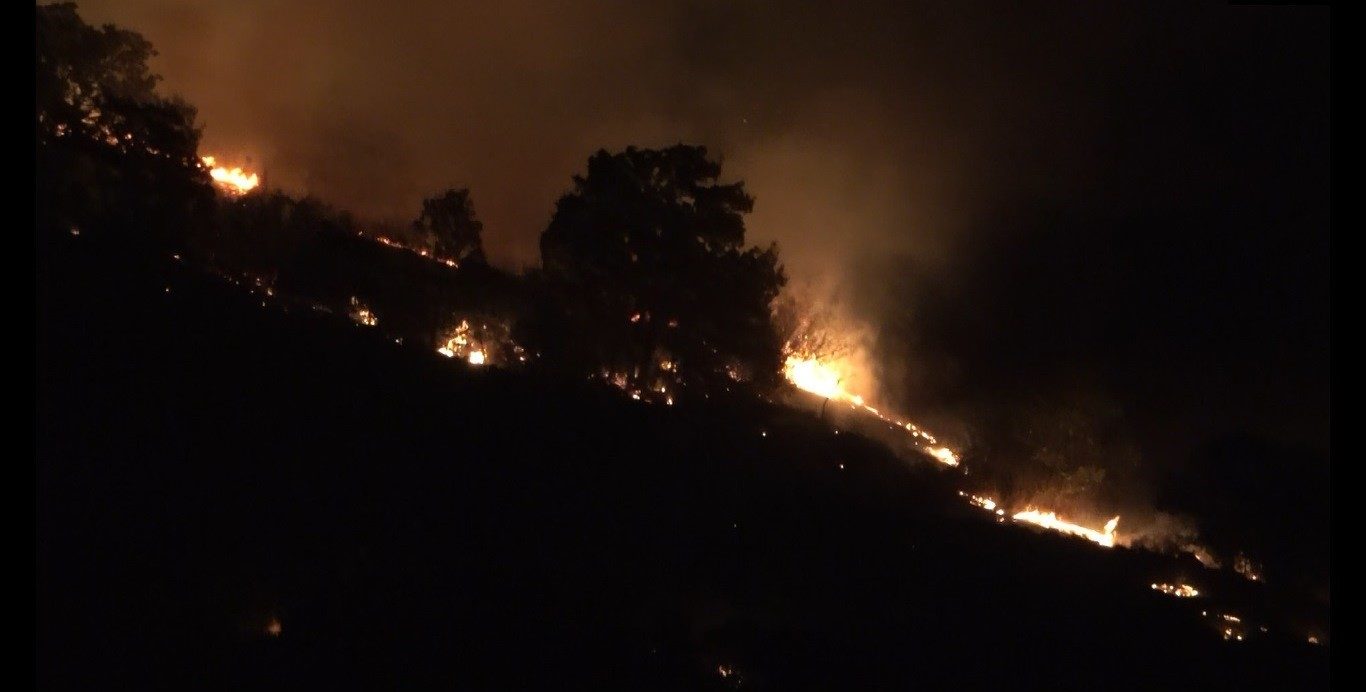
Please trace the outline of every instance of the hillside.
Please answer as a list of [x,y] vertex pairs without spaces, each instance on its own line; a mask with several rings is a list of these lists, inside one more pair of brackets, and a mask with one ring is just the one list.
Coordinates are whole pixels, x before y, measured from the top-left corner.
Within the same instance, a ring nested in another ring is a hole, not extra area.
[[[170,260],[152,262],[85,238],[61,238],[40,249],[38,373],[38,671],[47,688],[400,688],[847,689],[927,687],[1093,689],[1193,686],[1311,689],[1326,686],[1328,652],[1308,644],[1288,625],[1237,643],[1224,641],[1204,611],[1219,601],[1171,599],[1147,587],[1201,570],[1197,563],[1003,526],[957,497],[953,471],[900,459],[876,442],[834,431],[807,413],[743,399],[670,407],[644,405],[597,384],[540,373],[470,368],[333,316],[278,305]],[[1248,584],[1220,584],[1217,590],[1278,625],[1294,620]]]

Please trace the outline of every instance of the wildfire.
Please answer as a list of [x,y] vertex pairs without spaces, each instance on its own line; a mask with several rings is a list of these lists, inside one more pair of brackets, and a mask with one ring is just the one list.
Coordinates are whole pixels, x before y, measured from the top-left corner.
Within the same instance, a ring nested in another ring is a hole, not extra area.
[[1247,579],[1251,581],[1260,581],[1262,578],[1260,567],[1248,557],[1240,552],[1236,556],[1234,560],[1234,570]]
[[1185,584],[1174,585],[1163,583],[1152,583],[1151,588],[1162,593],[1179,598],[1187,598],[1199,596],[1200,592],[1192,586]]
[[1031,507],[1015,514],[1012,518],[1016,521],[1035,525],[1047,529],[1084,538],[1104,547],[1114,547],[1116,534],[1115,530],[1119,521],[1120,517],[1116,516],[1106,523],[1103,530],[1099,531],[1064,520],[1052,511],[1044,512]]
[[930,454],[943,463],[950,466],[958,466],[959,462],[957,455],[953,451],[946,447],[937,447],[927,449]]
[[845,388],[847,366],[813,357],[805,357],[790,353],[785,360],[784,373],[786,379],[799,389],[827,398],[845,402],[885,422],[910,432],[919,447],[939,462],[955,468],[960,462],[957,453],[945,446],[930,446],[939,444],[935,437],[913,424],[898,420],[867,404],[863,396],[854,393]]
[[217,166],[215,156],[206,156],[201,159],[205,167],[209,169],[210,176],[221,189],[231,195],[243,195],[259,186],[260,182],[258,174],[254,173],[249,174],[239,167],[230,168]]
[[791,355],[786,358],[784,369],[785,376],[793,384],[799,388],[823,397],[846,401],[857,404],[863,404],[863,398],[850,393],[841,386],[844,376],[833,366],[813,358],[801,358]]
[[986,497],[959,491],[959,495],[967,498],[972,505],[982,508],[999,516],[1003,516],[1005,512],[993,499]]
[[507,322],[487,317],[475,324],[468,319],[461,319],[436,350],[440,354],[448,358],[462,360],[473,366],[503,367],[515,360],[520,363],[527,362],[527,352],[511,340],[510,326]]
[[[449,358],[454,358],[458,356],[467,358],[472,354],[470,348],[471,328],[467,320],[462,320],[453,333],[442,346],[437,349],[438,353]],[[483,360],[481,352],[480,360]]]
[[356,322],[364,326],[376,326],[378,323],[378,318],[369,308],[356,297],[352,296],[350,300],[350,316]]

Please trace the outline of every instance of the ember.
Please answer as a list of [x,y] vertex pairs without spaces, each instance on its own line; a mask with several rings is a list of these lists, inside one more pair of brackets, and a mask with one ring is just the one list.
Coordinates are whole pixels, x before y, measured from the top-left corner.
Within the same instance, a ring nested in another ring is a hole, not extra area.
[[[356,297],[352,296],[350,299],[350,317],[356,322],[364,326],[376,326],[378,323],[378,319],[370,309]],[[272,295],[271,291],[267,288],[267,295]]]
[[1152,583],[1151,589],[1179,598],[1186,598],[1199,596],[1200,592],[1196,589],[1188,585],[1184,584],[1175,585],[1163,583]]
[[449,334],[436,350],[446,358],[461,359],[473,366],[501,366],[509,362],[514,358],[519,362],[526,362],[525,351],[511,341],[510,328],[507,324],[497,321],[481,322],[477,327],[468,319],[461,319],[459,323]]

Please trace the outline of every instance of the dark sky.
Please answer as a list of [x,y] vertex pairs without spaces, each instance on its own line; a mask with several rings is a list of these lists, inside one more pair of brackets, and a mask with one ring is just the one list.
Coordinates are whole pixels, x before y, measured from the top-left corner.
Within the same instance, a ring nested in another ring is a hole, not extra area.
[[956,414],[1043,398],[1103,399],[1119,405],[1152,464],[1176,463],[1201,444],[1225,434],[1258,432],[1328,456],[1328,9],[1230,6],[1220,3],[651,2],[247,0],[85,0],[83,14],[140,30],[158,47],[165,86],[199,106],[206,152],[253,160],[277,184],[374,217],[411,218],[422,195],[452,184],[471,186],[493,261],[513,268],[536,261],[536,241],[558,196],[594,149],[688,141],[710,145],[758,199],[749,225],[753,241],[778,240],[796,282],[834,281],[877,332],[885,389],[910,410]]

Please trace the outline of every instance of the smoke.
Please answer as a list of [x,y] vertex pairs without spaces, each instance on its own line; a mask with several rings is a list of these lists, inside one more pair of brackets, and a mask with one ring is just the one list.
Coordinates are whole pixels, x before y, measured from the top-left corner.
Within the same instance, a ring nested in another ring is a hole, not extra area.
[[746,180],[759,201],[750,225],[755,241],[779,240],[792,271],[804,276],[843,271],[858,254],[890,249],[936,251],[957,223],[950,197],[975,165],[970,133],[945,131],[973,101],[956,96],[954,50],[978,42],[962,19],[905,13],[898,5],[781,7],[742,2],[630,3],[461,2],[353,3],[340,0],[205,2],[170,0],[88,0],[81,10],[92,21],[114,21],[145,33],[161,51],[153,66],[165,77],[165,89],[183,95],[200,108],[205,150],[264,169],[271,184],[320,197],[368,217],[412,217],[422,196],[449,185],[469,185],[488,230],[486,242],[495,261],[512,266],[536,261],[536,238],[547,222],[554,202],[594,149],[691,141],[706,144],[726,160],[726,175]]
[[1212,567],[1218,567],[1221,563],[1211,551],[1199,543],[1199,533],[1197,521],[1189,517],[1163,512],[1155,512],[1149,517],[1143,517],[1137,522],[1131,520],[1124,534],[1125,542],[1131,546],[1137,546],[1160,552],[1172,553],[1185,552],[1192,554],[1203,564]]
[[[745,180],[757,203],[748,223],[751,243],[779,242],[792,282],[838,312],[867,359],[880,401],[1008,466],[1038,454],[1014,432],[1090,416],[1089,427],[1122,430],[1097,443],[1096,465],[1129,496],[1143,496],[1152,477],[1166,477],[1205,440],[1240,431],[1269,430],[1327,452],[1328,9],[1056,2],[1044,5],[867,3],[440,1],[357,3],[341,0],[264,1],[84,0],[83,15],[142,31],[157,47],[165,86],[200,107],[205,153],[263,168],[268,184],[318,196],[371,220],[412,219],[423,196],[450,186],[470,186],[492,262],[513,268],[537,262],[537,240],[557,199],[594,149],[701,142],[724,160],[723,176]],[[1102,416],[1083,401],[1111,401]]]

